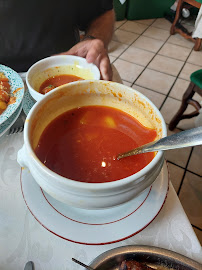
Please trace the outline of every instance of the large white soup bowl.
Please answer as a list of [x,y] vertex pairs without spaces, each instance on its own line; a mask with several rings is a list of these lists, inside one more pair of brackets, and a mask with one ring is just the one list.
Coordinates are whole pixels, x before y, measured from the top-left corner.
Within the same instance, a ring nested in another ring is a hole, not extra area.
[[166,136],[166,126],[162,116],[153,103],[140,93],[124,85],[112,82],[100,81],[78,81],[60,87],[54,91],[47,94],[41,101],[36,103],[28,114],[25,124],[24,135],[24,145],[18,153],[18,162],[23,167],[28,167],[33,177],[43,190],[59,201],[75,207],[90,209],[99,209],[113,207],[129,201],[149,187],[154,181],[160,172],[164,161],[164,157],[163,152],[159,151],[148,165],[138,172],[130,176],[120,180],[104,183],[89,183],[81,182],[65,178],[55,173],[45,166],[37,157],[34,151],[41,135],[46,126],[59,115],[71,109],[83,106],[94,105],[108,106],[117,108],[133,116],[144,125],[157,131],[157,139]]

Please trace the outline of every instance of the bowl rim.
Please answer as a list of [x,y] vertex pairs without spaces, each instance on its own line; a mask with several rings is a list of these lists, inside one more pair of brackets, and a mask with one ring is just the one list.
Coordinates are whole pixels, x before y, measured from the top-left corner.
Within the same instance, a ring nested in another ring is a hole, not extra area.
[[[81,63],[85,63],[86,64],[93,69],[94,69],[95,73],[95,80],[100,80],[100,76],[101,77],[99,69],[95,64],[87,62],[86,58],[80,57],[81,56],[67,55],[53,55],[55,56],[50,56],[42,59],[33,64],[28,70],[26,74],[26,83],[28,87],[28,89],[31,95],[32,95],[32,91],[34,92],[35,96],[38,96],[37,101],[41,100],[45,95],[42,94],[37,91],[31,86],[30,79],[30,74],[34,68],[35,68],[42,63],[49,61],[52,59],[53,61],[56,59],[64,59],[77,60]],[[59,66],[56,64],[55,62],[55,66]],[[58,88],[57,86],[54,90]],[[49,68],[44,69],[45,70]],[[33,96],[32,97],[35,99]],[[69,65],[68,63],[67,65]]]
[[[24,131],[24,142],[28,152],[32,158],[32,162],[33,162],[38,166],[40,166],[43,171],[54,179],[59,183],[64,184],[73,188],[78,187],[76,188],[81,188],[85,190],[91,189],[92,190],[108,189],[124,185],[128,185],[131,182],[141,178],[144,175],[148,173],[150,169],[159,163],[161,158],[163,157],[163,151],[158,151],[152,161],[141,170],[136,173],[124,178],[116,180],[110,182],[96,183],[81,182],[77,180],[73,180],[62,176],[54,172],[47,167],[39,160],[31,146],[28,135],[30,126],[29,127],[30,120],[34,117],[33,114],[37,111],[39,106],[46,102],[51,96],[55,95],[56,91],[58,92],[64,88],[68,87],[72,87],[73,85],[77,85],[79,81],[75,81],[70,84],[63,85],[59,87],[54,91],[50,91],[50,92],[46,94],[46,99],[43,99],[38,102],[37,101],[28,114],[25,122]],[[122,87],[127,88],[127,90],[134,93],[134,92],[147,101],[155,110],[161,121],[162,129],[162,137],[167,136],[167,131],[165,122],[163,117],[157,107],[145,96],[141,93],[136,90],[126,86],[122,85]],[[83,84],[100,83],[107,84],[105,83],[116,84],[121,85],[120,83],[108,81],[100,80],[95,81],[93,80],[85,80],[79,82]],[[135,175],[135,180],[134,178]]]

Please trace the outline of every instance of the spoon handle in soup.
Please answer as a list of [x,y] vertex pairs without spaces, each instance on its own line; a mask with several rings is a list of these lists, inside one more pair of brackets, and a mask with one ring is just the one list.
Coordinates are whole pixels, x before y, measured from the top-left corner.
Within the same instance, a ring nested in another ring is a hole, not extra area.
[[143,153],[150,152],[165,150],[169,150],[174,149],[188,147],[192,146],[201,145],[202,143],[202,126],[196,128],[184,131],[165,137],[161,139],[144,145],[137,148],[124,153],[118,155],[117,158],[118,160],[122,158],[126,157]]

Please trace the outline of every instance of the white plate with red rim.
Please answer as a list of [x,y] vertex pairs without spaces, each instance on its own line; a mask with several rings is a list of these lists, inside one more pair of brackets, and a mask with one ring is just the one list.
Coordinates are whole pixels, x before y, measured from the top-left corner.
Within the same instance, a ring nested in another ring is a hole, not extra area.
[[113,208],[102,210],[88,210],[71,207],[56,200],[42,190],[33,178],[28,169],[23,169],[21,173],[21,186],[23,197],[28,208],[31,213],[40,224],[46,229],[57,236],[69,241],[80,244],[91,245],[103,245],[118,242],[128,238],[138,233],[148,226],[155,218],[163,207],[166,199],[169,186],[168,171],[165,163],[159,175],[153,184],[137,197],[126,203]]

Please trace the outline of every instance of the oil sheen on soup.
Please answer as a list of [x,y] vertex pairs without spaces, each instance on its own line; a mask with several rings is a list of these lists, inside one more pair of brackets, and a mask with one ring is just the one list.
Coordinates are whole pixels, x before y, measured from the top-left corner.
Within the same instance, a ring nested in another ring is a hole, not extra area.
[[125,152],[142,145],[155,140],[157,134],[155,130],[147,128],[130,115],[117,109],[103,106],[87,106],[73,109],[64,113],[56,118],[46,127],[41,136],[35,152],[38,157],[49,169],[58,174],[67,178],[83,182],[96,183],[109,182],[121,179],[129,176],[139,171],[147,165],[154,157],[154,153],[147,153],[129,157],[119,160],[115,159],[119,153]]
[[63,75],[59,75],[53,76],[44,81],[41,85],[39,91],[41,94],[45,94],[57,87],[74,81],[83,80],[83,79],[77,76],[68,74],[61,74]]

